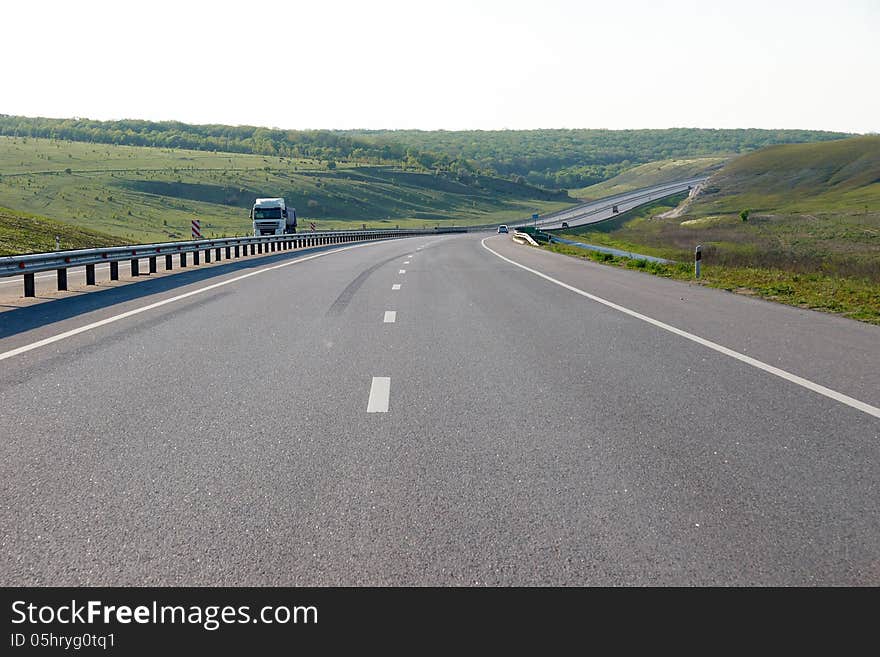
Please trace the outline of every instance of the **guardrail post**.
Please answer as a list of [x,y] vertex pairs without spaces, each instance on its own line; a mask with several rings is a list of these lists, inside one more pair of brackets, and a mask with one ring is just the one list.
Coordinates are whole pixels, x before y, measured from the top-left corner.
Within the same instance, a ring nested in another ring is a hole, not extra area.
[[[232,258],[231,251],[231,247],[226,245],[225,250],[225,256],[227,260],[231,259]],[[219,261],[219,256],[218,259]]]
[[165,257],[165,269],[168,270],[172,270],[173,266],[173,262],[172,255],[170,254],[166,254]]
[[112,261],[109,263],[110,279],[111,281],[119,280],[119,261]]
[[221,247],[217,247],[215,250],[215,259],[218,263],[222,260],[221,255]]
[[193,264],[195,265],[199,265],[200,263],[200,251],[197,249],[193,251]]
[[240,255],[240,245],[236,244],[234,247],[234,257],[239,259]]
[[695,249],[695,277],[700,279],[701,275],[701,271],[702,249],[702,245],[697,245]]
[[35,273],[26,273],[23,275],[24,283],[24,297],[35,297]]
[[205,262],[206,264],[211,263],[211,249],[209,248],[204,250],[206,251],[204,253],[205,257]]
[[68,289],[67,280],[67,268],[61,268],[57,270],[57,289],[60,291],[65,291]]
[[185,252],[181,251],[179,255],[179,265],[182,269],[183,268],[187,267],[187,252]]
[[148,270],[150,274],[157,273],[157,260],[156,256],[151,256],[148,261],[149,262],[149,266]]
[[131,277],[139,277],[139,258],[134,258],[130,260]]
[[95,264],[87,264],[85,267],[86,285],[96,285]]

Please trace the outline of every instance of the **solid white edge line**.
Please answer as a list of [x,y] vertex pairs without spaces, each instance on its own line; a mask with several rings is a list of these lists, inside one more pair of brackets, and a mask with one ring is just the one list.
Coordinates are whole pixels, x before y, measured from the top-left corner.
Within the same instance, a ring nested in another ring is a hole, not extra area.
[[388,412],[390,395],[390,377],[372,377],[371,385],[367,409],[367,413],[381,413]]
[[494,255],[509,263],[582,296],[696,343],[786,380],[807,389],[873,416],[880,419],[880,408],[871,405],[796,375],[675,327],[574,287],[529,267],[516,262],[498,253],[485,244],[486,237],[480,242],[484,248]]
[[337,248],[307,256],[299,257],[283,263],[260,269],[223,281],[138,308],[76,328],[0,354],[1,361],[91,330],[189,297],[239,281],[256,275],[313,259],[353,249],[371,246],[385,242],[380,241]]
[[384,323],[396,323],[396,311],[385,311],[384,316]]

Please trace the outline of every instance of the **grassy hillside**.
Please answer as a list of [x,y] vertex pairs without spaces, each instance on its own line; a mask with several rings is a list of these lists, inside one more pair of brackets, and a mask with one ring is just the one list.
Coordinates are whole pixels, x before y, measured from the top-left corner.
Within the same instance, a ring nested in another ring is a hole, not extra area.
[[745,153],[771,145],[840,139],[850,135],[821,131],[791,130],[670,128],[634,130],[570,129],[470,131],[427,131],[409,130],[387,131],[349,131],[341,134],[354,138],[375,140],[379,144],[397,144],[423,152],[441,153],[450,158],[472,162],[477,167],[489,169],[503,176],[521,176],[529,182],[546,187],[577,189],[609,179],[637,165],[657,161]]
[[688,214],[738,213],[747,207],[756,213],[804,213],[817,211],[821,213],[857,213],[880,208],[880,136],[865,136],[825,143],[797,144],[771,147],[737,158],[715,174],[689,210]]
[[195,125],[172,121],[57,119],[0,115],[0,134],[20,138],[45,138],[90,143],[189,149],[213,152],[231,152],[339,162],[403,165],[412,170],[434,171],[457,176],[476,173],[526,181],[538,186],[560,189],[580,188],[607,180],[639,164],[663,160],[743,153],[771,145],[840,139],[849,135],[824,131],[742,129],[724,130],[681,128],[645,130],[562,129],[471,131],[369,130],[288,130],[251,126]]
[[104,246],[112,246],[124,243],[121,239],[105,234],[76,227],[66,223],[0,207],[0,256],[27,253],[52,251],[55,247],[55,237],[59,236],[62,249],[90,248]]
[[138,147],[42,139],[0,137],[0,205],[43,216],[132,241],[144,241],[187,238],[192,217],[200,217],[205,235],[244,234],[250,230],[248,211],[256,196],[285,196],[305,221],[315,221],[319,229],[360,227],[364,223],[373,227],[504,222],[565,207],[574,202],[564,193],[552,192],[498,178],[473,174],[453,177],[392,166],[326,162],[318,160],[160,148]]
[[[880,323],[880,137],[868,136],[824,143],[773,147],[745,155],[727,164],[710,178],[703,192],[690,202],[683,195],[632,211],[608,222],[570,232],[576,239],[691,263],[695,244],[703,244],[706,283],[798,305],[844,313],[856,318]],[[664,274],[688,277],[687,265],[683,271]],[[749,209],[746,222],[739,215]]]
[[722,156],[682,159],[672,159],[652,162],[634,167],[606,181],[587,187],[569,190],[570,195],[580,199],[591,200],[627,192],[636,189],[692,177],[718,170],[730,157]]

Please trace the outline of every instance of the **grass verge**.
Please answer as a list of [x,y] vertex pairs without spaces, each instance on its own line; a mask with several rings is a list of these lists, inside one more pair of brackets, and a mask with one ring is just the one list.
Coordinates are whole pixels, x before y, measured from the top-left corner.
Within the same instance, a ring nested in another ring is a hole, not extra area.
[[650,274],[684,281],[741,294],[756,296],[773,301],[803,308],[833,313],[880,326],[880,287],[869,280],[839,277],[817,273],[808,274],[757,267],[737,267],[705,265],[702,269],[702,277],[698,281],[694,277],[693,264],[687,261],[670,264],[654,263],[590,251],[563,244],[554,244],[540,247],[557,253],[595,261],[603,264],[642,271]]
[[51,251],[55,249],[55,237],[59,236],[61,248],[65,250],[119,245],[125,243],[122,239],[95,231],[77,227],[67,223],[0,207],[0,256]]

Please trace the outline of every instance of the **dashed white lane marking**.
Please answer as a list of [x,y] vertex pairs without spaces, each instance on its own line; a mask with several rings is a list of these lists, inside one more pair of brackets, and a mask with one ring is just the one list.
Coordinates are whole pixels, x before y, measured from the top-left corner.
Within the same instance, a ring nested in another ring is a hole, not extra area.
[[318,258],[358,248],[362,248],[385,243],[380,241],[343,247],[307,256],[299,257],[293,260],[260,269],[172,297],[85,325],[6,352],[0,353],[0,361],[22,354],[27,352],[120,320],[160,307],[218,288],[264,273]]
[[403,264],[406,265],[410,264],[410,262],[408,259],[406,262],[405,260]]
[[405,274],[406,272],[406,270],[404,269],[400,269],[398,273],[401,274]]
[[392,286],[392,290],[399,290],[401,289],[401,285],[399,284],[393,284]]
[[781,369],[735,351],[716,343],[667,324],[562,282],[536,270],[516,262],[496,252],[485,244],[486,237],[480,242],[486,250],[505,261],[544,279],[582,296],[696,343],[764,371],[880,419],[880,408],[871,405]]
[[384,316],[384,323],[396,323],[396,311],[385,311]]
[[367,409],[367,413],[383,413],[388,412],[390,395],[390,377],[373,377],[372,380]]
[[413,256],[413,254],[410,254],[405,257],[409,258],[412,258]]

